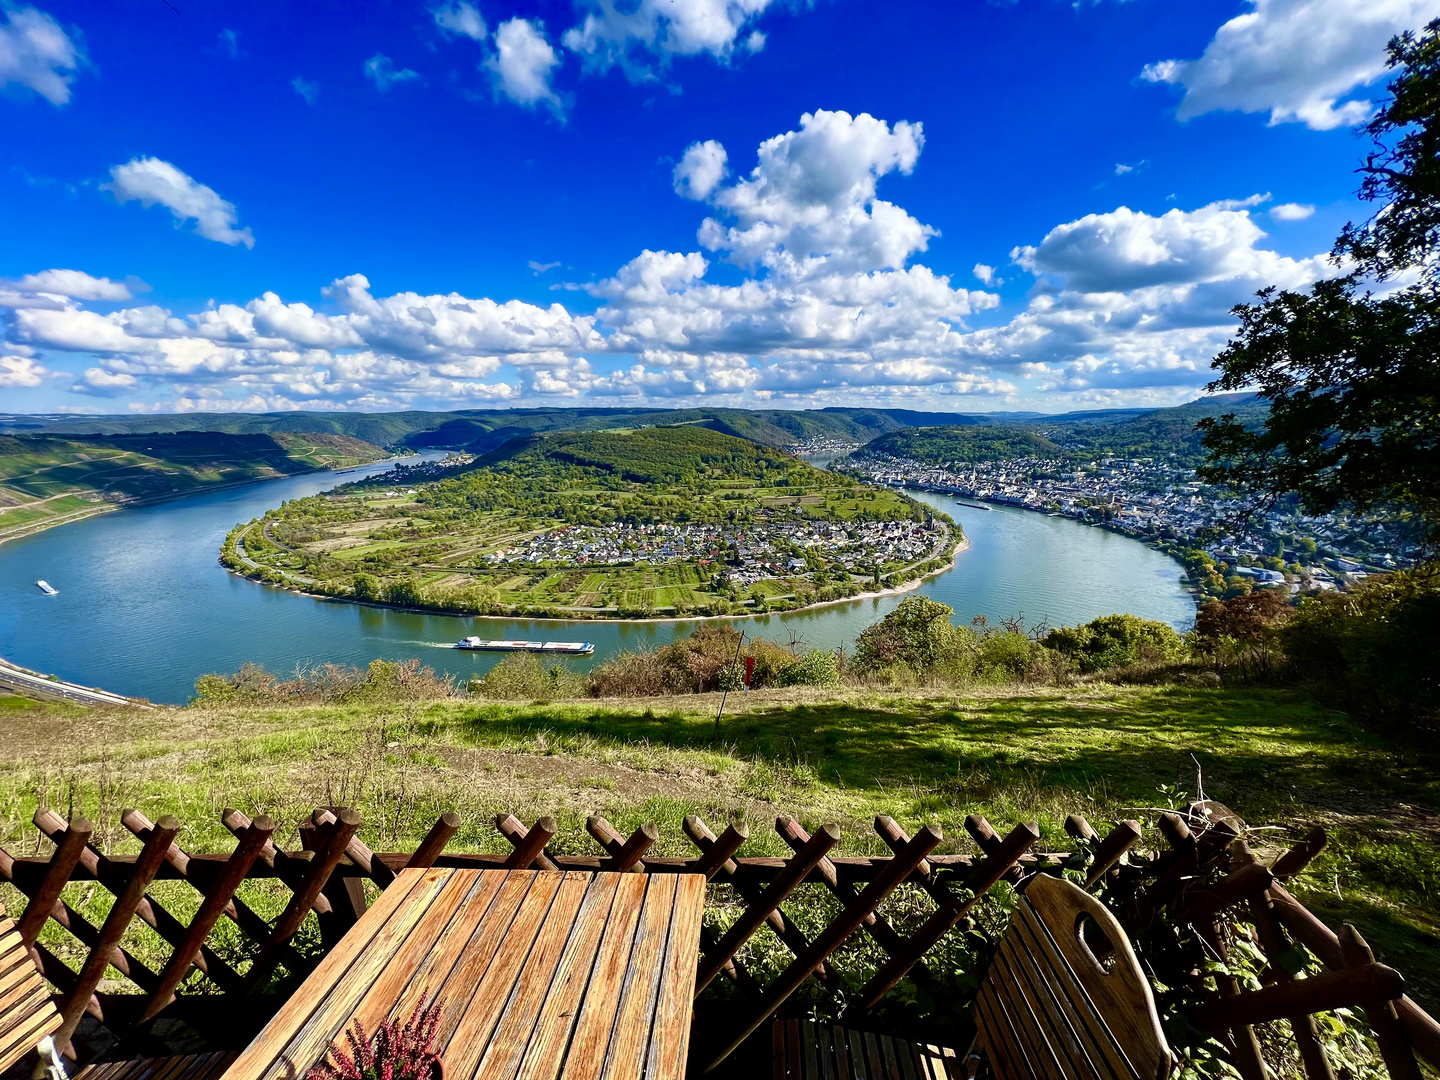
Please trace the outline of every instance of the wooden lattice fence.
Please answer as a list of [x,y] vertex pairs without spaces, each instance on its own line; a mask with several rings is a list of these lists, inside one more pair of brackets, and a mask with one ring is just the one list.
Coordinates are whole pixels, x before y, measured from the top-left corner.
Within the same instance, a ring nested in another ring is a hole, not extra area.
[[[1033,873],[1082,870],[1087,888],[1101,888],[1140,937],[1161,913],[1192,926],[1221,960],[1228,944],[1218,928],[1222,912],[1269,957],[1277,958],[1297,941],[1339,975],[1302,979],[1271,961],[1260,1010],[1224,975],[1193,1021],[1217,1035],[1243,1077],[1264,1077],[1252,1026],[1275,1016],[1288,1020],[1309,1077],[1331,1077],[1309,1014],[1341,1004],[1365,1007],[1394,1076],[1403,1076],[1409,1046],[1440,1069],[1440,1026],[1400,992],[1348,926],[1338,936],[1307,911],[1280,883],[1302,870],[1324,842],[1313,836],[1266,868],[1255,859],[1228,820],[1166,814],[1160,822],[1169,849],[1151,856],[1138,852],[1139,824],[1119,822],[1103,837],[1076,815],[1065,826],[1081,847],[1073,853],[1037,853],[1038,829],[1023,823],[1002,836],[978,815],[964,821],[979,855],[935,854],[941,831],[928,825],[910,837],[889,817],[876,818],[874,830],[892,854],[882,857],[831,855],[841,835],[834,825],[808,833],[792,817],[777,820],[776,831],[793,853],[784,858],[741,855],[750,833],[742,823],[717,834],[693,815],[681,827],[697,854],[687,857],[650,857],[660,832],[650,824],[625,837],[599,816],[586,824],[599,851],[586,856],[551,851],[558,827],[550,817],[528,826],[508,815],[495,822],[509,849],[495,854],[446,851],[462,822],[456,814],[442,815],[413,853],[374,853],[357,835],[361,822],[354,810],[321,808],[300,829],[301,849],[285,851],[274,842],[275,822],[226,809],[221,819],[238,842],[228,854],[188,853],[177,844],[180,822],[125,810],[121,822],[143,845],[137,855],[107,856],[96,848],[90,821],[39,810],[34,824],[55,847],[48,856],[15,857],[0,847],[0,876],[27,898],[16,928],[55,991],[67,1040],[87,1014],[132,1047],[159,1016],[219,1018],[235,1032],[255,1027],[279,1004],[268,990],[278,970],[303,974],[317,959],[297,949],[297,936],[313,910],[323,950],[331,947],[366,909],[367,888],[384,890],[402,867],[446,866],[701,874],[742,904],[725,930],[708,926],[702,938],[696,995],[719,977],[732,982],[743,1005],[701,1064],[716,1064],[765,1023],[812,976],[828,991],[841,989],[833,954],[858,932],[871,941],[881,960],[862,988],[847,987],[845,1022],[860,1026],[904,978],[933,982],[925,961],[948,934],[967,925],[979,903],[1001,880],[1020,885]],[[781,906],[802,886],[825,889],[839,911],[808,935]],[[742,950],[767,927],[791,958],[764,982],[746,968]],[[95,882],[114,897],[107,916],[98,927],[67,903],[62,893],[70,882]],[[902,883],[933,908],[905,934],[880,909]],[[243,882],[269,878],[286,892],[278,915],[265,919],[238,895]],[[124,943],[136,919],[169,946],[164,964],[148,964]],[[186,922],[155,896],[155,882],[188,882],[199,906]],[[52,920],[68,934],[82,960],[76,969],[40,942],[41,930]],[[216,945],[221,922],[246,942],[242,959]],[[117,974],[129,992],[101,990]]]

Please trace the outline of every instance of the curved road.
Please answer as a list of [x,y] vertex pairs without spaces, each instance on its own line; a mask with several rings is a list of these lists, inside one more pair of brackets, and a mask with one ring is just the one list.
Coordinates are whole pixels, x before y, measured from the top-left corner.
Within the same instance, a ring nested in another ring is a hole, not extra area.
[[13,690],[26,696],[48,700],[77,703],[133,706],[141,704],[126,697],[108,692],[52,679],[14,666],[0,659],[0,688]]

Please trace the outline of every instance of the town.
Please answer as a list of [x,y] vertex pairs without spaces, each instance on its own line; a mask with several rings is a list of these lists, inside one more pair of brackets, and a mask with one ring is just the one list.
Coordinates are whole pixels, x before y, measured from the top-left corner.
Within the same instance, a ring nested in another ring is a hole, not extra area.
[[1411,565],[1417,541],[1400,522],[1370,519],[1348,514],[1305,515],[1292,504],[1252,509],[1248,514],[1230,491],[1200,482],[1193,469],[1150,458],[1101,457],[1088,464],[1054,458],[1019,457],[1001,461],[933,464],[862,449],[834,466],[872,483],[932,491],[1069,517],[1141,539],[1174,554],[1187,564],[1193,590],[1201,597],[1232,595],[1258,587],[1283,587],[1292,592],[1343,588],[1369,575]]
[[792,520],[762,519],[743,529],[700,523],[561,527],[485,555],[483,561],[491,564],[544,567],[667,564],[692,561],[701,566],[715,565],[726,586],[747,586],[761,580],[822,571],[870,578],[939,556],[950,536],[949,528],[933,517],[926,522],[898,521],[840,523],[803,519],[796,508]]

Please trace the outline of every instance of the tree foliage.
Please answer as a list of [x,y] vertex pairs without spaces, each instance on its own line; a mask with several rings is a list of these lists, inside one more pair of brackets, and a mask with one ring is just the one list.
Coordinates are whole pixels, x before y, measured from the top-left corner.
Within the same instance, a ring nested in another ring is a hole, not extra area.
[[[1306,293],[1265,289],[1255,303],[1236,307],[1241,330],[1213,362],[1222,373],[1209,389],[1229,391],[1253,388],[1271,405],[1268,419],[1257,430],[1228,415],[1201,421],[1204,443],[1212,458],[1199,474],[1211,482],[1226,483],[1265,502],[1294,492],[1305,510],[1319,515],[1345,506],[1362,511],[1399,506],[1417,514],[1433,533],[1440,532],[1440,305],[1436,244],[1440,235],[1440,27],[1438,20],[1419,33],[1398,36],[1389,46],[1390,64],[1397,70],[1387,102],[1366,129],[1376,144],[1361,168],[1360,197],[1382,205],[1368,222],[1347,225],[1332,253],[1344,276],[1314,284]],[[1389,291],[1378,295],[1370,290],[1376,282],[1390,282]]]

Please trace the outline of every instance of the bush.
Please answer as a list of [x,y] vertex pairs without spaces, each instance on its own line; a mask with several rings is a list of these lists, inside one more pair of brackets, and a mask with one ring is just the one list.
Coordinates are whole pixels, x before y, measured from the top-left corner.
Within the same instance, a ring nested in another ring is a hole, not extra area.
[[1041,641],[1045,647],[1074,659],[1082,672],[1088,673],[1138,663],[1159,663],[1181,659],[1186,651],[1184,640],[1167,623],[1118,614],[1100,617],[1078,627],[1062,627],[1051,632]]
[[667,682],[667,669],[656,650],[645,650],[637,652],[625,652],[593,668],[585,678],[585,692],[592,697],[657,696],[664,694],[688,692],[688,689],[672,688]]
[[1257,641],[1266,637],[1270,631],[1290,617],[1294,610],[1285,591],[1281,589],[1263,589],[1227,600],[1212,600],[1198,610],[1193,636],[1203,642],[1216,642],[1226,639],[1237,641]]
[[214,673],[203,675],[196,681],[191,705],[307,704],[311,703],[404,701],[427,700],[448,697],[455,695],[453,679],[438,677],[432,668],[422,668],[418,659],[400,662],[375,659],[365,669],[335,664],[326,664],[308,669],[297,669],[292,679],[283,680],[268,672],[261,665],[247,663],[236,673],[225,675]]
[[871,676],[907,673],[918,676],[941,675],[967,675],[974,670],[979,654],[978,638],[971,630],[952,625],[953,608],[924,596],[909,596],[879,622],[862,631],[856,642],[854,667],[858,674]]
[[743,686],[744,660],[749,657],[755,660],[752,684],[753,689],[799,685],[837,685],[841,679],[839,655],[819,649],[802,654],[764,639],[748,639],[740,649],[740,631],[730,626],[702,623],[684,638],[655,650],[622,653],[592,669],[585,681],[586,692],[595,697],[624,696],[649,696],[735,690]]
[[579,696],[585,685],[584,680],[563,664],[543,665],[538,657],[531,653],[512,653],[505,656],[482,677],[471,681],[469,688],[471,692],[490,698],[504,699],[543,700],[564,697]]
[[1371,577],[1345,593],[1324,593],[1303,599],[1291,618],[1276,632],[1293,674],[1331,689],[1353,712],[1433,725],[1440,720],[1440,564],[1433,563],[1413,570]]

